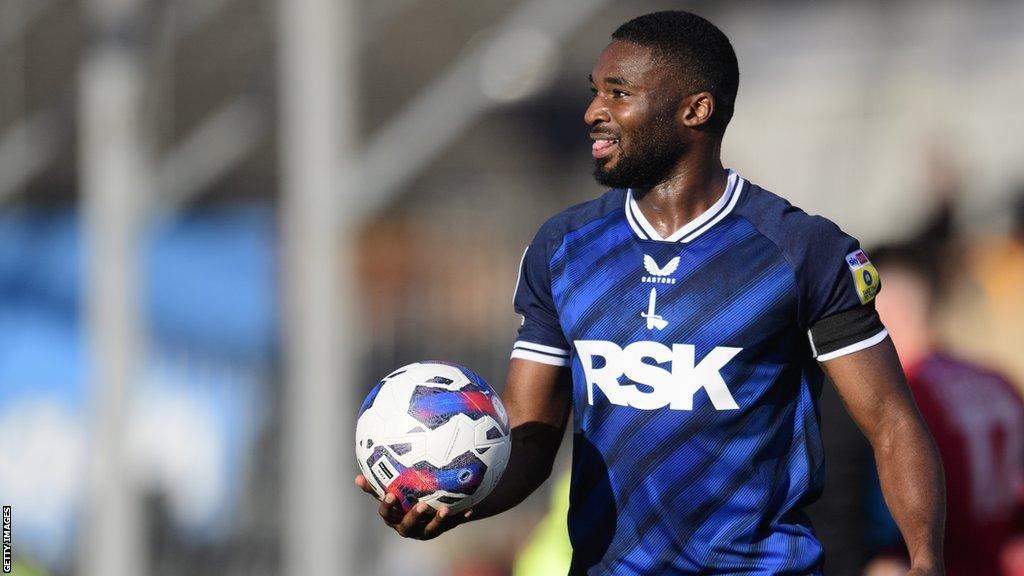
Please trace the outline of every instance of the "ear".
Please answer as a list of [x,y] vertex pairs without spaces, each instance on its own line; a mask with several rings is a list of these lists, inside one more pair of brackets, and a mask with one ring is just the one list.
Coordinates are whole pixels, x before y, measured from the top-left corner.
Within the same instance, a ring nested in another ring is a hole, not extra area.
[[709,92],[705,91],[686,96],[681,102],[677,117],[678,121],[684,126],[691,128],[696,128],[708,122],[712,116],[715,108],[714,96]]

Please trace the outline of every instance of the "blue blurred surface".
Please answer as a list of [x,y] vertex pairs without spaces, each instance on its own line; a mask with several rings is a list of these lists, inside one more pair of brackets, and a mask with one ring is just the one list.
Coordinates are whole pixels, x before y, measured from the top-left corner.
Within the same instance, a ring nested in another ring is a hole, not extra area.
[[[268,204],[206,209],[155,222],[143,235],[141,301],[145,343],[138,384],[134,387],[130,419],[131,447],[147,492],[164,496],[169,516],[189,540],[214,541],[228,531],[237,497],[243,493],[247,464],[265,416],[268,388],[275,372],[279,326],[276,274],[275,214]],[[68,557],[74,543],[74,525],[86,494],[81,482],[62,477],[86,478],[88,451],[87,438],[92,367],[86,335],[83,286],[88,268],[78,215],[71,210],[8,212],[0,215],[0,430],[13,436],[0,449],[0,499],[15,505],[21,551],[54,562]]]

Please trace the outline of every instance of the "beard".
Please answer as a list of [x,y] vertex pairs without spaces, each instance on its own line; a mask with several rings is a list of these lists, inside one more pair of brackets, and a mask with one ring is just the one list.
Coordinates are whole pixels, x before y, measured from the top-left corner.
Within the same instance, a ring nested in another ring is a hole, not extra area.
[[686,144],[675,130],[670,118],[665,120],[652,122],[649,127],[631,140],[628,153],[622,146],[623,140],[619,140],[618,161],[610,168],[606,167],[609,162],[608,158],[596,158],[593,175],[597,182],[603,186],[614,188],[648,189],[667,179],[686,149]]

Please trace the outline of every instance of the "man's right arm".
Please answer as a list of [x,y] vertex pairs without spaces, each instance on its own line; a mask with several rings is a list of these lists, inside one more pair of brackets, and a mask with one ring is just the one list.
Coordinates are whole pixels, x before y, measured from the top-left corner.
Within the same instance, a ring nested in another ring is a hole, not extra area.
[[510,418],[512,449],[507,466],[498,484],[489,496],[474,508],[474,517],[481,518],[494,515],[514,507],[540,486],[550,475],[569,415],[571,386],[568,369],[521,359],[512,359],[502,400]]
[[[500,481],[491,493],[474,508],[462,514],[450,515],[447,507],[436,510],[420,502],[402,516],[399,503],[389,494],[379,505],[379,513],[386,523],[404,537],[419,539],[431,539],[467,520],[491,516],[509,509],[521,502],[549,477],[569,415],[571,387],[567,368],[516,358],[512,358],[502,399],[510,420],[512,447],[509,460]],[[375,495],[362,475],[356,477],[356,484],[366,492]]]

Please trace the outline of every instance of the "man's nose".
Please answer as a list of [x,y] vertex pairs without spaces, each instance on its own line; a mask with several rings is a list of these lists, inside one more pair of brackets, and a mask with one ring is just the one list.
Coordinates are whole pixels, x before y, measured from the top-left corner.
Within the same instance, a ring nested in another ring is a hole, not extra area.
[[607,122],[611,120],[607,109],[600,97],[595,96],[585,112],[584,120],[587,124],[592,126],[600,122]]

